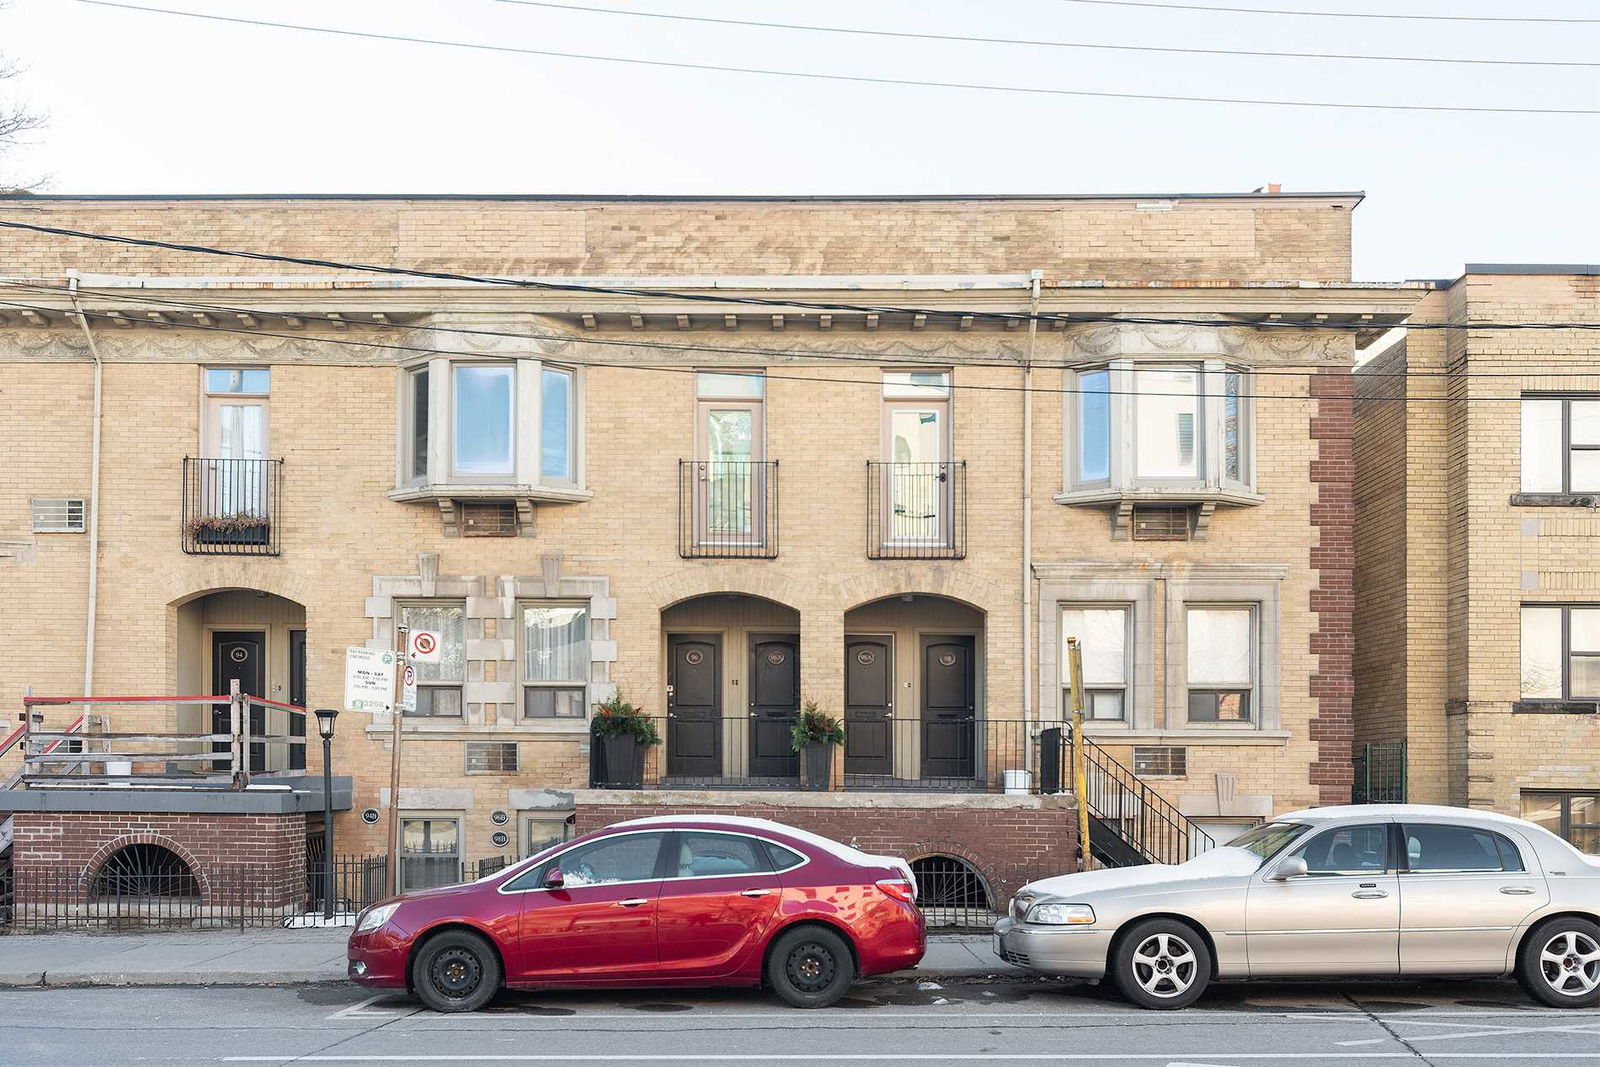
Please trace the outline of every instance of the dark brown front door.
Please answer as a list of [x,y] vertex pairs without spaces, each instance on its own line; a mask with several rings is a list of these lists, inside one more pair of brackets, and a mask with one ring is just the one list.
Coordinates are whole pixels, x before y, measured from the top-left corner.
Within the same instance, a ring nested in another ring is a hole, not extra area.
[[[238,680],[240,692],[246,696],[264,697],[264,633],[217,631],[213,633],[212,695],[229,694],[232,681]],[[226,703],[213,704],[212,734],[230,734],[232,730],[230,705]],[[256,707],[249,710],[249,732],[255,736],[265,733],[264,708]],[[265,745],[251,744],[249,756],[250,770],[255,771],[265,769]],[[231,747],[229,742],[215,741],[212,751],[227,753]],[[214,763],[213,770],[227,770],[226,765]]]
[[972,779],[975,772],[975,709],[974,638],[966,635],[922,637],[922,774],[925,779],[951,778]]
[[789,635],[752,635],[751,640],[752,667],[749,692],[750,734],[750,777],[796,778],[799,772],[798,755],[793,749],[791,731],[799,712],[800,678],[797,637]]
[[714,777],[721,774],[721,636],[714,635],[668,635],[668,688],[667,772],[670,777]]
[[889,776],[892,772],[893,675],[890,641],[882,637],[847,638],[845,653],[845,723],[846,727],[845,774]]

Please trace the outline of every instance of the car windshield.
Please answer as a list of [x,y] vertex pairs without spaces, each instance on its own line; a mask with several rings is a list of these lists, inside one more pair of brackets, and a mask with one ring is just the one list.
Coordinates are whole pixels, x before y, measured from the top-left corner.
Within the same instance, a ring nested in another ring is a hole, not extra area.
[[1304,833],[1309,828],[1306,824],[1296,823],[1273,822],[1257,826],[1226,842],[1227,847],[1245,850],[1264,860],[1275,854]]

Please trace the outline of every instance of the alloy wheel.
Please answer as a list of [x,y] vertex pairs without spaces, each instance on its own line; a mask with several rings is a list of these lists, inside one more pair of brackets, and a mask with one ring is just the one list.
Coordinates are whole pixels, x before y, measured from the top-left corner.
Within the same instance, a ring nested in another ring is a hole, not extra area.
[[1150,936],[1140,943],[1133,953],[1131,961],[1134,979],[1145,992],[1152,996],[1165,999],[1181,996],[1194,985],[1197,972],[1198,960],[1191,946],[1180,937],[1166,933],[1157,933]]
[[1600,943],[1587,934],[1576,931],[1565,931],[1555,935],[1544,945],[1539,958],[1540,969],[1546,983],[1556,992],[1569,996],[1579,996],[1590,993],[1600,987]]

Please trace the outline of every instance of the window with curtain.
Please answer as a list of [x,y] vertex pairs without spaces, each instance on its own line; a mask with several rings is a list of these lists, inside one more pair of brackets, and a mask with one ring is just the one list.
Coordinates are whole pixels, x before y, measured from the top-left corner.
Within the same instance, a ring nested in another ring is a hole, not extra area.
[[525,604],[521,607],[522,679],[524,690],[524,718],[555,719],[583,719],[587,714],[585,696],[590,670],[589,631],[589,610],[587,604]]
[[1254,697],[1256,678],[1256,611],[1254,605],[1217,605],[1186,608],[1187,648],[1188,721],[1193,724],[1218,725],[1252,724],[1255,716]]
[[1520,642],[1520,688],[1523,701],[1600,700],[1600,606],[1568,605],[1525,605],[1521,609]]
[[1067,644],[1068,637],[1077,637],[1080,645],[1085,695],[1085,714],[1088,719],[1107,721],[1126,721],[1129,713],[1128,693],[1131,609],[1125,605],[1110,606],[1073,606],[1062,609],[1060,630],[1064,709],[1071,707],[1070,671]]
[[423,604],[409,604],[400,606],[400,623],[410,628],[433,631],[441,634],[439,663],[414,663],[418,685],[418,707],[407,715],[419,717],[458,717],[462,715],[462,691],[466,670],[465,641],[465,605],[461,602],[438,602]]

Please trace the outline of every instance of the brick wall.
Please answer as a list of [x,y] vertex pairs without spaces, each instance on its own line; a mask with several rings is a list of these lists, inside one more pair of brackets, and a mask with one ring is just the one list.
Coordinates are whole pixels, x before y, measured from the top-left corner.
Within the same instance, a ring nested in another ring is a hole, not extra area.
[[873,854],[896,855],[912,861],[932,855],[950,855],[972,864],[986,879],[998,908],[1029,880],[1074,871],[1076,864],[1076,812],[1068,807],[1047,806],[981,810],[955,806],[936,808],[768,806],[748,803],[733,809],[721,806],[599,804],[579,806],[576,831],[583,834],[625,820],[664,815],[730,814],[775,820],[843,842]]
[[1352,777],[1354,615],[1355,523],[1353,432],[1354,383],[1347,368],[1320,373],[1311,380],[1311,390],[1318,402],[1310,433],[1317,446],[1317,458],[1310,464],[1311,480],[1318,494],[1310,509],[1310,523],[1318,535],[1309,560],[1317,576],[1310,603],[1317,621],[1309,638],[1309,648],[1317,662],[1309,684],[1317,706],[1310,723],[1309,736],[1316,744],[1316,757],[1310,768],[1310,780],[1318,789],[1318,804],[1349,803]]

